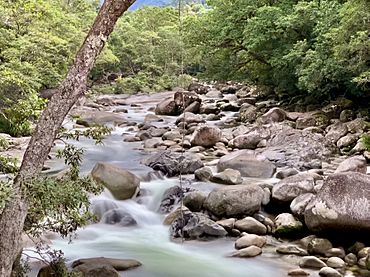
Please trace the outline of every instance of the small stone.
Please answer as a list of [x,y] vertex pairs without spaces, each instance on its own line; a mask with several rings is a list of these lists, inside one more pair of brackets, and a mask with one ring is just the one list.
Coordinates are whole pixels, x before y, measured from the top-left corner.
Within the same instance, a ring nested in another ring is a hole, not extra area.
[[287,213],[282,213],[275,218],[275,223],[276,227],[275,234],[282,236],[285,236],[294,235],[302,231],[304,225],[291,214]]
[[287,177],[295,175],[299,173],[296,169],[292,168],[287,168],[289,169],[284,169],[276,173],[276,178],[281,179],[287,178]]
[[181,207],[179,207],[175,210],[166,216],[163,222],[164,225],[170,225],[183,213],[188,213],[190,211],[187,207],[183,206]]
[[209,181],[213,174],[211,168],[207,167],[203,167],[198,169],[194,172],[196,180],[205,181]]
[[229,229],[230,231],[235,228],[234,227],[236,219],[234,218],[230,218],[228,219],[220,220],[216,222],[217,224],[221,225],[224,229],[228,231]]
[[198,191],[193,191],[186,194],[183,200],[183,204],[193,212],[197,212],[201,211],[204,202],[206,198],[206,194],[202,192]]
[[358,259],[357,258],[355,254],[351,253],[350,253],[346,255],[344,259],[345,261],[348,265],[348,266],[352,266],[356,264],[357,264]]
[[362,258],[367,257],[370,251],[370,247],[366,247],[362,249],[358,252],[357,256],[359,259]]
[[277,253],[282,254],[291,254],[295,255],[304,256],[308,255],[307,251],[295,245],[280,245],[276,250]]
[[211,181],[218,183],[229,185],[236,185],[242,183],[242,180],[240,172],[237,170],[232,169],[228,168],[221,172],[216,174],[211,177]]
[[300,268],[296,268],[298,269],[292,269],[288,271],[288,275],[291,276],[309,276],[310,274],[310,273]]
[[357,263],[360,268],[366,269],[367,268],[366,263],[366,258],[363,258],[359,259]]
[[326,267],[326,264],[318,258],[314,256],[306,256],[302,258],[299,263],[299,266],[303,268],[321,268]]
[[312,254],[325,255],[325,254],[328,250],[332,248],[332,245],[330,241],[326,239],[319,238],[315,238],[311,240],[311,241],[308,245],[307,249],[310,254]]
[[260,248],[264,246],[265,245],[267,240],[266,237],[260,236],[253,234],[246,234],[241,237],[242,238],[237,239],[235,243],[235,247],[236,249],[240,249],[248,247],[254,245],[260,247]]
[[319,274],[320,276],[325,277],[342,277],[343,275],[336,270],[330,267],[324,267],[320,269]]
[[240,237],[241,233],[240,231],[234,228],[230,231],[230,236],[235,237]]
[[345,256],[345,252],[343,248],[332,248],[328,250],[325,254],[326,257],[338,257],[343,259]]
[[307,236],[303,238],[299,241],[299,244],[305,249],[307,249],[310,242],[315,238],[317,237],[314,235],[310,235],[308,236]]
[[327,261],[327,263],[326,261],[328,267],[337,268],[341,268],[345,266],[345,263],[341,258],[337,257],[330,257]]
[[245,258],[254,257],[259,255],[262,253],[262,249],[261,248],[254,245],[247,247],[237,251],[231,255],[234,257],[240,257]]
[[254,234],[263,235],[267,233],[267,229],[265,225],[261,223],[252,217],[245,217],[244,219],[238,220],[235,223],[235,228],[239,229],[238,230]]

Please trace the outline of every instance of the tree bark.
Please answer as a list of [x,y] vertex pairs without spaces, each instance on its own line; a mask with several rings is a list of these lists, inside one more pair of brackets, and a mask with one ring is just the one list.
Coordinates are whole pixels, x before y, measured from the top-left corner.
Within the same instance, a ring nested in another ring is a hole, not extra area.
[[55,138],[62,124],[64,119],[74,104],[86,91],[88,75],[93,67],[97,57],[102,50],[119,17],[128,9],[135,0],[105,0],[86,38],[78,52],[71,67],[68,72],[66,77],[59,87],[57,91],[52,97],[42,114],[25,153],[19,173],[14,181],[13,188],[14,195],[4,209],[0,217],[0,277],[7,277],[11,275],[12,267],[21,249],[20,241],[28,208],[27,198],[24,185],[28,182],[40,172],[53,144]]

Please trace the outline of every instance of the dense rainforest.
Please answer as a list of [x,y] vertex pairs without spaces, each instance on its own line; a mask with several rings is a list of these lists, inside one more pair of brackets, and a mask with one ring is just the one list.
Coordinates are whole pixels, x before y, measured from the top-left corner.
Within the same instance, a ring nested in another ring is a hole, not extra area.
[[[370,61],[370,7],[367,0],[332,1],[306,1],[284,0],[275,1],[237,0],[210,0],[206,5],[180,2],[180,19],[177,4],[165,8],[147,7],[133,11],[120,19],[113,34],[90,76],[92,91],[121,93],[154,92],[187,85],[192,77],[210,81],[236,81],[258,85],[281,98],[300,99],[304,96],[308,101],[332,99],[339,96],[354,97],[369,95]],[[0,129],[7,130],[13,135],[27,135],[30,131],[29,120],[35,119],[45,102],[38,97],[41,91],[56,87],[64,76],[78,46],[84,37],[98,9],[98,1],[82,0],[66,0],[58,1],[34,0],[18,1],[0,1],[0,80],[1,118]]]
[[[147,239],[147,232],[156,237],[158,232],[165,234],[158,242],[173,250],[173,244],[168,244],[168,230],[161,226],[156,232],[149,223],[163,222],[163,214],[174,213],[170,226],[170,237],[198,239],[208,235],[237,237],[243,241],[244,230],[259,235],[292,236],[337,230],[352,229],[370,230],[365,212],[370,206],[368,198],[370,142],[370,9],[369,0],[211,0],[207,1],[189,0],[136,1],[130,0],[1,0],[0,5],[0,169],[3,174],[0,179],[0,276],[25,269],[17,268],[26,255],[19,239],[24,234],[38,239],[48,231],[68,238],[83,225],[93,229],[98,221],[104,226],[102,233],[114,231],[108,225],[137,226],[137,233],[125,228],[119,241],[134,235]],[[182,173],[195,174],[189,185],[196,180],[221,185],[235,185],[232,192],[213,199],[219,188],[213,187],[208,195],[182,186]],[[345,207],[339,206],[338,211],[351,218],[356,215],[355,223],[317,221],[317,211],[332,220],[337,219],[330,210],[326,213],[325,203],[335,203],[346,194]],[[68,267],[79,267],[64,263],[64,254],[57,250],[36,248],[35,252],[46,251],[52,271],[62,271],[58,276],[71,276]],[[245,251],[236,241],[234,257],[251,257],[260,255],[266,240]],[[163,192],[165,184],[168,188],[154,213],[144,199]],[[184,234],[185,223],[184,213],[204,229],[194,232],[191,225]],[[358,255],[360,267],[370,269],[370,252]],[[345,187],[328,196],[322,194],[334,182]],[[225,274],[203,276],[230,276],[235,265],[223,263]],[[251,182],[250,177],[268,180],[266,184],[240,185]],[[217,208],[224,200],[231,205],[231,213]],[[189,210],[173,211],[174,206],[182,201]],[[148,246],[143,257],[145,263],[152,248],[147,242],[138,244]],[[316,252],[308,246],[307,254],[332,255],[326,251]],[[110,193],[110,198],[99,199],[104,186]],[[253,201],[259,202],[250,210],[233,210],[239,207],[248,208]],[[162,172],[142,172],[142,165]],[[180,174],[180,187],[173,186],[174,178]],[[95,146],[104,139],[108,141],[108,146]],[[343,259],[345,250],[332,254]],[[164,176],[159,187],[154,181]],[[334,201],[326,199],[339,192]],[[144,179],[154,186],[147,189]],[[145,221],[136,215],[146,213]],[[309,184],[301,188],[301,179]],[[127,204],[130,214],[121,208]],[[132,268],[142,265],[136,260]],[[103,244],[102,253],[110,248]],[[211,270],[201,265],[198,270]],[[117,181],[122,188],[115,190]]]

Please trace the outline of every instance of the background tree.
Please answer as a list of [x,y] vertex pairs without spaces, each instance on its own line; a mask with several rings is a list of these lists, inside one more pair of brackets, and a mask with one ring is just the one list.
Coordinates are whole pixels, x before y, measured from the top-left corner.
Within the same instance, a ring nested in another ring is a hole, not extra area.
[[85,94],[88,76],[92,68],[97,57],[103,48],[118,19],[129,7],[134,1],[132,0],[105,0],[94,23],[89,32],[83,44],[79,50],[71,67],[66,77],[60,85],[56,94],[54,94],[40,118],[25,154],[19,173],[14,181],[13,188],[13,198],[7,203],[0,216],[0,275],[5,277],[11,275],[12,267],[15,260],[20,251],[20,239],[23,229],[24,223],[28,210],[28,201],[26,195],[26,184],[32,180],[40,172],[64,119],[68,112],[79,97]]

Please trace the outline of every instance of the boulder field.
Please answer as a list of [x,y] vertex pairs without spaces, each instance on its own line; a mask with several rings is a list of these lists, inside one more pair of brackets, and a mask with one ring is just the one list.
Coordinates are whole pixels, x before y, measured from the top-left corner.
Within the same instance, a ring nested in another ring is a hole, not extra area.
[[[189,182],[194,184],[190,187],[178,187],[165,192],[159,211],[166,215],[165,223],[169,226],[170,234],[174,239],[182,236],[186,239],[201,240],[228,236],[235,241],[235,249],[224,255],[245,259],[266,254],[289,260],[290,268],[287,274],[291,276],[307,276],[312,273],[322,276],[345,276],[347,271],[356,276],[370,276],[370,244],[368,240],[370,229],[370,177],[367,173],[369,154],[360,137],[369,133],[369,124],[366,117],[347,117],[348,109],[336,104],[334,113],[330,108],[330,102],[324,108],[306,112],[296,112],[274,100],[267,99],[257,93],[253,87],[228,85],[222,87],[198,84],[191,87],[192,91],[176,91],[154,96],[150,106],[141,106],[148,113],[142,123],[132,122],[124,114],[137,101],[134,96],[118,101],[116,97],[105,96],[104,101],[98,99],[74,110],[74,114],[84,111],[83,116],[78,123],[86,126],[96,122],[123,127],[130,131],[123,136],[125,142],[142,142],[143,164],[169,178],[184,175]],[[91,173],[94,180],[104,185],[117,200],[135,199],[140,190],[141,178],[126,170],[106,163],[98,163]],[[116,211],[108,216],[98,215],[106,221],[124,226],[131,218],[123,211]],[[209,192],[196,189],[203,181],[218,184]],[[102,272],[115,270],[114,264],[104,261]],[[88,270],[83,263],[75,267],[81,271]],[[107,116],[115,107],[115,116]]]

